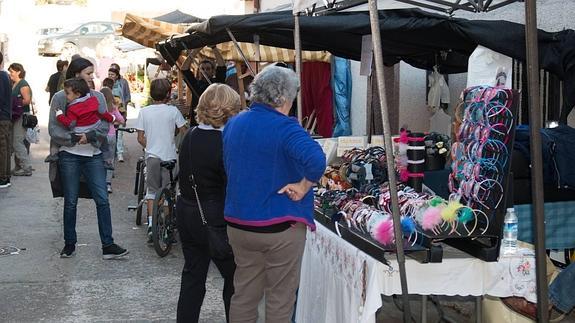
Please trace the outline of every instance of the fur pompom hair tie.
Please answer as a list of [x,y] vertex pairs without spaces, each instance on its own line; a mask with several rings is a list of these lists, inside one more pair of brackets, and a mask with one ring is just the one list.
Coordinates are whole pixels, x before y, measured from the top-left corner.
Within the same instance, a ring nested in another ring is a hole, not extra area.
[[383,245],[389,245],[393,243],[394,239],[393,223],[391,219],[387,219],[382,221],[375,225],[373,237],[374,239]]
[[441,208],[437,207],[429,207],[424,211],[421,225],[424,230],[432,230],[442,222],[442,218],[441,215],[442,211]]
[[441,212],[441,216],[444,221],[449,222],[453,222],[457,220],[457,212],[460,208],[464,207],[463,206],[459,201],[451,200],[447,205]]

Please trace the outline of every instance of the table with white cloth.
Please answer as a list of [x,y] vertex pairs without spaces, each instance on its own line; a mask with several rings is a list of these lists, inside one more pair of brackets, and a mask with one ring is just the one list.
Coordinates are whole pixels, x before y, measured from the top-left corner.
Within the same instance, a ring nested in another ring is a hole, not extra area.
[[[300,284],[296,312],[296,323],[376,322],[376,312],[382,305],[381,295],[391,296],[401,294],[400,276],[395,255],[388,255],[389,266],[374,259],[316,221],[317,228],[315,232],[308,231],[306,245],[302,262]],[[409,293],[418,295],[477,296],[488,295],[498,297],[521,296],[532,302],[536,301],[535,259],[532,250],[520,249],[514,257],[502,257],[496,262],[485,262],[457,251],[452,255],[446,252],[441,263],[420,263],[412,259],[406,258],[406,273]]]

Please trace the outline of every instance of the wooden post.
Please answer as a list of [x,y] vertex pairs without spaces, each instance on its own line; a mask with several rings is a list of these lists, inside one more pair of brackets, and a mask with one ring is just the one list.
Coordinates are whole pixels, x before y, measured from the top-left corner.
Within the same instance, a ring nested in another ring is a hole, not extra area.
[[245,109],[246,107],[245,89],[244,86],[243,77],[241,67],[241,63],[239,62],[235,62],[236,73],[238,85],[238,89],[240,97],[241,105],[242,109]]
[[183,97],[183,75],[181,71],[181,69],[178,69],[177,89],[178,93],[178,100],[181,100]]

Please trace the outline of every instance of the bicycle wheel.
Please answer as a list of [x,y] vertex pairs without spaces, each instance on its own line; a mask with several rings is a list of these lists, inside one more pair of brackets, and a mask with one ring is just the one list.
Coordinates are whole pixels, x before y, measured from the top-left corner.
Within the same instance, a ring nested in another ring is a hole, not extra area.
[[143,204],[146,202],[142,199],[144,199],[145,191],[145,167],[143,162],[140,168],[137,181],[138,181],[137,199],[138,203],[136,211],[136,225],[139,225],[138,226],[142,224],[142,216]]
[[172,241],[170,230],[171,230],[170,225],[172,220],[173,202],[169,188],[164,188],[160,193],[156,195],[153,206],[152,221],[152,238],[155,251],[160,257],[164,257],[170,252]]

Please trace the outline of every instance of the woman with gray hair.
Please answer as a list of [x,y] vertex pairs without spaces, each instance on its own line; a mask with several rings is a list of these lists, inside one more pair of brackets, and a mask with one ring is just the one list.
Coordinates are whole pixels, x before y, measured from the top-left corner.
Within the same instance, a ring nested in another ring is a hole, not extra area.
[[237,266],[234,278],[235,293],[231,300],[230,322],[257,322],[257,306],[266,291],[266,322],[290,322],[294,308],[307,227],[314,231],[312,186],[319,180],[325,169],[325,156],[321,148],[297,122],[288,115],[299,87],[297,76],[292,70],[276,66],[268,66],[256,76],[250,86],[252,103],[249,111],[239,114],[228,122],[223,133],[224,167],[228,178],[224,213],[228,226],[228,234]]

